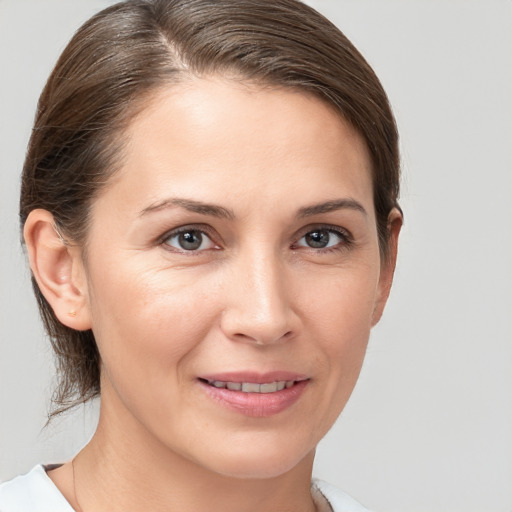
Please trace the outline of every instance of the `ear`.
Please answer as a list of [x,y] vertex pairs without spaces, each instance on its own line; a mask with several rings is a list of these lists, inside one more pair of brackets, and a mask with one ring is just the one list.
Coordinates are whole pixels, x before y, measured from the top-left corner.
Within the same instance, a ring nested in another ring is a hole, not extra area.
[[58,232],[52,214],[42,208],[31,211],[24,226],[24,237],[28,253],[31,269],[41,292],[49,303],[59,321],[66,326],[76,330],[86,330],[91,328],[90,316],[87,298],[86,278],[80,248],[67,243]]
[[388,217],[389,246],[387,259],[382,262],[375,305],[372,320],[372,328],[380,320],[390,292],[394,274],[397,258],[398,240],[403,221],[402,213],[397,208],[393,208]]

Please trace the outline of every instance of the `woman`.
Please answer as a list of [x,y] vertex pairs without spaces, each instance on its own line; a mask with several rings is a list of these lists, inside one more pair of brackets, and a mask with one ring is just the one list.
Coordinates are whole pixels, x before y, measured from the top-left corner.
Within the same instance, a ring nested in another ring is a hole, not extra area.
[[349,497],[321,482],[310,483],[315,447],[340,414],[358,378],[371,327],[380,319],[391,285],[402,218],[398,205],[399,171],[396,127],[385,93],[370,67],[340,31],[309,7],[292,0],[220,0],[134,0],[120,3],[96,15],[78,31],[60,58],[42,94],[23,174],[20,215],[36,293],[43,319],[57,355],[61,377],[55,414],[101,394],[100,423],[90,443],[70,461],[58,466],[41,467],[0,487],[0,510],[103,511],[128,510],[339,511],[364,509]]

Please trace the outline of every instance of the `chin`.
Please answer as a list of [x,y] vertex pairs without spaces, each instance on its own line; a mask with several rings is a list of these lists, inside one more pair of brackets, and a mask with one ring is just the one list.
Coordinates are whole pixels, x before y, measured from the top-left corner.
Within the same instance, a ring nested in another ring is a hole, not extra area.
[[221,457],[217,452],[214,463],[210,466],[215,472],[226,477],[245,479],[269,479],[279,477],[291,471],[302,464],[312,466],[314,455],[314,448],[308,452],[304,452],[303,448],[295,450],[291,449],[285,451],[274,447],[264,449],[262,444],[253,443],[250,449],[242,448],[238,454],[232,452]]

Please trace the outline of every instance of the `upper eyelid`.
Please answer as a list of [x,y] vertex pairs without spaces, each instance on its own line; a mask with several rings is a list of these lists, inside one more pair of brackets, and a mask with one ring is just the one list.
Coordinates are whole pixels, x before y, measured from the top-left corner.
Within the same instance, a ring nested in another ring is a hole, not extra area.
[[[353,246],[355,242],[351,232],[341,226],[323,225],[313,225],[304,230],[301,235],[295,237],[295,241],[291,243],[290,248],[295,250],[300,249],[310,250],[316,253],[321,254],[342,249],[347,249]],[[299,245],[299,241],[307,234],[316,230],[324,230],[335,233],[341,240],[335,246],[320,248],[316,248]]]
[[296,237],[301,238],[307,234],[315,230],[325,230],[334,232],[338,233],[348,239],[353,239],[352,233],[347,229],[341,226],[328,224],[324,224],[318,223],[320,224],[315,224],[309,225],[298,230]]
[[[185,225],[170,230],[157,239],[157,245],[167,252],[189,257],[200,257],[206,253],[219,248],[219,244],[209,232],[210,230],[208,226],[199,225]],[[190,232],[192,231],[196,231],[200,232],[208,238],[214,247],[206,248],[198,250],[191,250],[181,249],[173,246],[167,242],[170,238],[174,238],[182,233]]]
[[188,224],[171,229],[167,231],[157,239],[161,243],[173,236],[179,235],[181,233],[189,231],[198,231],[203,233],[207,235],[213,241],[214,236],[218,236],[214,230],[210,226],[202,224]]
[[[187,231],[199,231],[203,233],[211,239],[213,243],[218,244],[224,243],[223,239],[217,231],[209,225],[200,223],[195,224],[193,223],[174,228],[167,231],[157,239],[158,243],[162,244],[171,237]],[[291,246],[293,245],[308,233],[320,229],[331,231],[338,234],[348,242],[352,242],[354,238],[351,232],[342,226],[330,224],[314,223],[303,227],[296,231],[292,238]]]

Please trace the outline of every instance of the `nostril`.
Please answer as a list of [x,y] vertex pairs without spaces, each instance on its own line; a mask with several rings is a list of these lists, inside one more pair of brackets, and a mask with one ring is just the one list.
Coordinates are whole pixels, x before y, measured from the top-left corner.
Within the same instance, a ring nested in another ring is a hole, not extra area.
[[275,303],[273,307],[262,310],[255,307],[254,303],[248,304],[242,301],[238,301],[237,303],[223,311],[220,321],[220,327],[222,331],[226,336],[234,341],[259,344],[262,345],[274,343],[291,339],[294,335],[295,331],[294,324],[294,314],[289,308],[279,307]]

